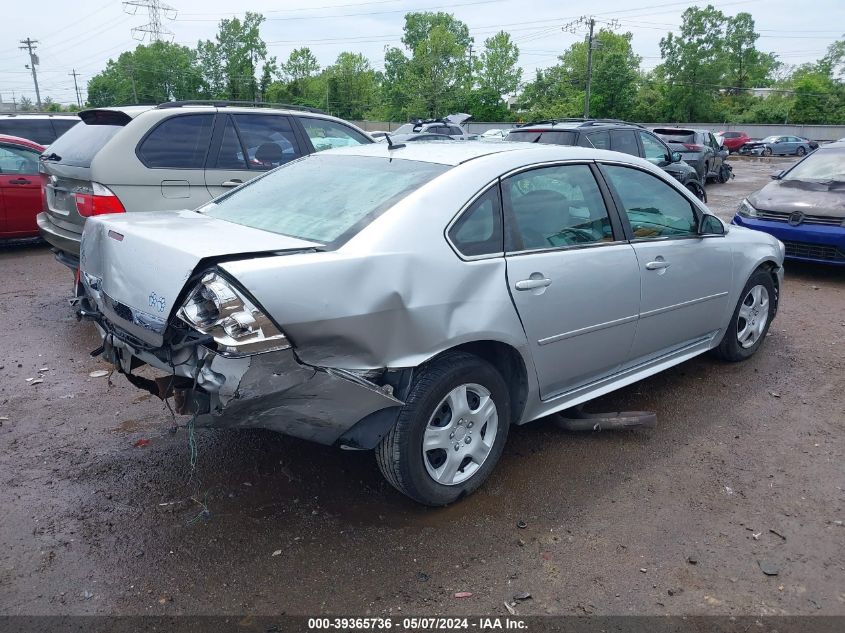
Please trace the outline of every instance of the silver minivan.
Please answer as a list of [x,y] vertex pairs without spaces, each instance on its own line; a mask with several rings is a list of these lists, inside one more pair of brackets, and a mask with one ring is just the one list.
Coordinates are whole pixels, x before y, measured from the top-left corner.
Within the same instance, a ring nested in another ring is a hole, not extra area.
[[41,158],[41,170],[47,208],[36,218],[40,233],[56,250],[57,259],[74,270],[78,269],[79,244],[86,217],[112,213],[190,209],[195,208],[268,170],[315,151],[374,142],[365,132],[342,120],[312,109],[292,106],[281,109],[238,105],[226,103],[171,102],[156,106],[138,106],[92,109],[79,113],[81,122],[56,141]]

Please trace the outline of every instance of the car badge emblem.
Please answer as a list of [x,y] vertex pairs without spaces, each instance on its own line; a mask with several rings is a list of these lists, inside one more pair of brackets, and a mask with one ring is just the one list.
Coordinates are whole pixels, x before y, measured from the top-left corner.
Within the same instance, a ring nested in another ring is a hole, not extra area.
[[804,220],[804,213],[800,211],[795,211],[790,215],[788,219],[788,223],[792,226],[797,226],[801,224]]

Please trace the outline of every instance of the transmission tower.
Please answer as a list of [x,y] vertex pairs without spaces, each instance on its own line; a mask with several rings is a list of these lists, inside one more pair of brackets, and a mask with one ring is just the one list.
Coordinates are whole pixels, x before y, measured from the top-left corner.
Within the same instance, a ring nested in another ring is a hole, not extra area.
[[151,42],[160,41],[165,38],[169,39],[173,36],[173,32],[162,25],[163,19],[171,21],[175,19],[177,12],[174,8],[167,5],[158,0],[125,0],[123,3],[125,12],[135,16],[139,8],[146,8],[149,16],[149,24],[132,28],[132,34],[135,39],[142,40],[148,36]]

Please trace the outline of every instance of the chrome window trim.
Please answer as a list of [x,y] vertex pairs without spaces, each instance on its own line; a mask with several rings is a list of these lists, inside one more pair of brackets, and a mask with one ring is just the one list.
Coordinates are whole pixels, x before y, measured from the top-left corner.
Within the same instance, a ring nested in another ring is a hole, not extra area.
[[564,246],[539,249],[534,249],[506,252],[505,257],[529,255],[534,254],[557,252],[564,251],[581,250],[599,247],[603,247],[619,245],[627,245],[630,243],[625,240],[615,240],[611,242],[597,242]]

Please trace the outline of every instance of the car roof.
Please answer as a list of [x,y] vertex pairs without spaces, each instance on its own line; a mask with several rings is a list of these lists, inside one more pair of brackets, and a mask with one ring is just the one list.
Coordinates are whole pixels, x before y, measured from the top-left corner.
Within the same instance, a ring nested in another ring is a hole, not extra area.
[[589,129],[594,128],[600,129],[621,128],[628,129],[632,128],[645,129],[642,125],[625,121],[613,119],[602,119],[569,118],[565,119],[552,119],[526,123],[518,127],[512,129],[512,131],[537,131]]
[[537,162],[567,160],[610,160],[648,166],[652,165],[648,161],[628,154],[575,146],[515,142],[489,143],[478,141],[457,141],[453,143],[444,142],[436,143],[411,143],[400,148],[392,149],[385,143],[367,144],[327,150],[319,154],[328,154],[391,158],[455,166],[478,158],[511,152],[525,152],[531,156],[531,163]]
[[0,134],[0,143],[6,143],[18,145],[42,151],[47,147],[28,139],[16,136]]
[[77,118],[77,113],[62,113],[40,112],[5,112],[0,114],[0,116],[8,118],[31,119],[56,118]]

